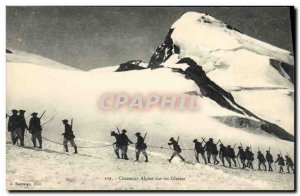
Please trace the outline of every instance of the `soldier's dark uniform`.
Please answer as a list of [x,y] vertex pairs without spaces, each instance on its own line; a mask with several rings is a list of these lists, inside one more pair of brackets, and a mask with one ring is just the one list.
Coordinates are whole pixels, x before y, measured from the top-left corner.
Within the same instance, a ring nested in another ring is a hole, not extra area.
[[285,159],[286,163],[287,172],[290,173],[289,169],[291,169],[293,172],[294,174],[294,164],[292,160],[289,156],[285,155],[287,156],[285,156],[286,160]]
[[33,143],[33,147],[36,147],[36,141],[37,139],[39,143],[39,147],[37,148],[42,148],[42,139],[41,132],[42,130],[40,118],[37,117],[37,115],[38,113],[33,112],[35,113],[32,113],[32,117],[29,122],[29,131],[32,135],[31,139]]
[[240,158],[242,164],[242,168],[245,168],[246,166],[245,162],[246,158],[245,152],[241,146],[238,147],[239,149],[237,156],[238,157]]
[[12,110],[12,114],[9,118],[8,123],[8,131],[11,132],[11,139],[14,146],[16,144],[18,139],[22,138],[22,131],[20,125],[20,119],[18,115],[17,116],[18,112],[18,111],[14,109]]
[[214,161],[214,163],[216,166],[219,162],[217,159],[218,152],[217,145],[213,143],[212,142],[211,148],[212,146],[211,154]]
[[232,159],[232,163],[233,162],[235,167],[237,167],[236,162],[236,158],[235,160],[236,157],[234,149],[229,145],[227,146],[228,152],[228,156],[231,161]]
[[116,140],[117,141],[113,143],[114,147],[114,150],[117,156],[117,158],[120,158],[119,153],[119,152],[121,149],[120,135],[114,131],[112,131],[111,134],[111,136],[114,136]]
[[63,146],[64,145],[66,152],[68,152],[68,147],[67,145],[69,141],[74,148],[75,153],[74,151],[74,153],[76,154],[78,153],[77,148],[77,146],[74,140],[75,136],[73,133],[71,125],[68,124],[68,120],[65,119],[62,121],[65,127],[65,131],[62,135],[64,136]]
[[209,141],[205,143],[204,147],[207,155],[207,159],[208,163],[211,163],[210,160],[212,153],[213,146],[214,142],[213,144],[213,139],[211,138],[209,138]]
[[134,143],[130,140],[129,139],[127,135],[126,134],[127,131],[124,129],[123,129],[121,134],[120,135],[120,141],[122,153],[122,158],[125,158],[123,159],[128,160],[127,151],[128,151],[128,147],[129,143],[132,144]]
[[135,134],[137,138],[136,149],[136,161],[139,161],[139,156],[141,152],[142,152],[146,159],[145,162],[148,162],[148,156],[146,150],[147,146],[144,142],[144,138],[142,137],[141,136],[139,132],[138,132]]
[[173,147],[173,153],[170,159],[169,160],[170,163],[174,157],[175,156],[177,155],[182,161],[185,161],[185,159],[180,155],[181,151],[180,145],[179,147],[177,140],[176,142],[173,137],[171,138],[170,139],[168,145],[172,145]]
[[21,140],[21,146],[24,146],[24,140],[25,130],[28,130],[28,128],[24,115],[24,113],[27,111],[23,110],[19,110],[20,125],[22,132],[22,136],[20,140]]
[[266,166],[265,164],[266,160],[264,156],[261,152],[262,151],[258,151],[257,160],[258,158],[258,168],[260,171],[261,169],[260,170],[262,164],[265,169],[265,171],[267,171]]
[[268,163],[268,171],[273,171],[272,167],[272,163],[275,161],[273,161],[273,157],[268,150],[267,152],[266,150],[266,159]]
[[197,162],[199,163],[199,155],[200,153],[205,163],[206,165],[207,163],[205,155],[205,150],[203,146],[202,148],[202,143],[200,142],[196,139],[193,140],[193,141],[195,144],[195,153]]
[[279,167],[279,173],[282,173],[283,171],[283,166],[285,166],[284,160],[283,157],[280,156],[280,154],[277,154],[277,161],[276,159],[275,163],[278,163]]
[[253,164],[252,163],[254,159],[254,154],[251,152],[249,147],[246,147],[245,154],[246,159],[247,161],[247,165],[246,163],[247,167],[250,167],[248,168],[253,169]]
[[228,163],[229,167],[231,167],[231,161],[230,161],[228,149],[221,143],[220,146],[219,157],[224,167],[225,165],[225,160],[224,160],[225,158]]

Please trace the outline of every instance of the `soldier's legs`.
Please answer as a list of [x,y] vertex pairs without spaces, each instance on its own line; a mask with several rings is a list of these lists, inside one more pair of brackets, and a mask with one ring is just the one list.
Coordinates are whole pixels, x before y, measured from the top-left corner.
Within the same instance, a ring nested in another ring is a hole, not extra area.
[[280,167],[279,173],[282,173],[283,171],[283,166],[282,165],[278,166]]
[[127,154],[128,146],[126,145],[122,147],[122,154],[125,160],[128,160]]
[[246,166],[245,161],[246,160],[242,158],[241,160],[242,166],[242,168],[245,168]]
[[219,157],[221,161],[223,166],[225,166],[224,157],[225,156],[221,155]]
[[74,152],[75,154],[78,153],[77,148],[77,146],[74,140],[75,139],[71,139],[70,142],[73,147],[74,147],[74,151],[76,152]]
[[181,153],[177,153],[177,155],[182,161],[186,161],[185,160],[180,154]]
[[141,149],[136,149],[136,161],[139,161],[139,156],[141,152]]
[[20,128],[18,128],[14,131],[16,131],[16,137],[17,139],[15,140],[20,140],[20,145],[23,146],[24,146],[24,139],[22,133],[22,129]]
[[145,162],[148,162],[148,157],[147,153],[145,149],[143,149],[142,152],[145,157],[146,161],[145,159]]
[[235,167],[237,167],[236,163],[236,159],[235,158],[231,158],[233,162]]
[[207,163],[205,153],[203,153],[205,152],[201,153],[201,155],[206,165]]
[[267,171],[273,171],[272,167],[272,163],[270,162],[268,162],[269,170]]
[[216,166],[219,162],[217,159],[217,155],[215,154],[212,155],[214,163]]
[[260,167],[262,163],[259,161],[258,166],[258,170],[261,170]]
[[170,159],[169,160],[170,163],[174,157],[177,153],[174,151]]
[[114,151],[117,156],[117,158],[120,158],[119,153],[120,147],[116,145],[114,147]]
[[69,152],[68,149],[68,144],[67,146],[68,142],[68,141],[65,137],[63,143],[63,144],[65,148],[65,151],[68,152]]
[[36,132],[32,132],[32,137],[31,138],[33,145],[33,147],[36,147]]
[[21,129],[20,136],[20,140],[21,146],[24,146],[24,139],[25,129]]
[[207,152],[207,157],[208,163],[212,163],[210,162],[211,154],[208,150]]
[[199,153],[197,152],[195,152],[195,156],[197,163],[201,163],[199,161]]
[[16,131],[14,130],[12,131],[11,132],[11,139],[14,146],[16,143],[17,138],[16,133]]
[[229,165],[230,168],[231,166],[231,161],[229,157],[225,157],[225,158]]
[[42,148],[42,140],[41,131],[37,131],[37,139],[39,143],[39,147],[37,148]]

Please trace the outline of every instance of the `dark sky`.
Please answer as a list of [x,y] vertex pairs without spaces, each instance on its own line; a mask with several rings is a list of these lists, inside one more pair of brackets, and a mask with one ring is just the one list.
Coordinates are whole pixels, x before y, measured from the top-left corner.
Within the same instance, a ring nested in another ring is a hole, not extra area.
[[156,47],[164,41],[164,38],[172,24],[178,19],[183,12],[188,11],[206,12],[214,17],[235,27],[244,33],[248,35],[290,51],[293,51],[289,8],[285,7],[262,7],[258,8],[252,7],[141,7],[7,7],[7,24],[6,26],[7,38],[14,39],[22,38],[22,50],[32,53],[41,55],[65,64],[86,70],[94,68],[115,65],[129,60],[138,59],[148,62]]

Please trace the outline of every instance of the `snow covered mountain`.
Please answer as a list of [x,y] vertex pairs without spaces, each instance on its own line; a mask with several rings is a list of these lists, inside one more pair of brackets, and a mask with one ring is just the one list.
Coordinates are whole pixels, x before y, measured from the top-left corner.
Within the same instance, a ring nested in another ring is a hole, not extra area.
[[[154,146],[166,146],[170,137],[180,136],[180,147],[188,149],[193,148],[193,139],[202,137],[220,139],[225,144],[251,146],[255,155],[258,148],[263,151],[270,148],[273,155],[279,152],[289,152],[293,158],[294,152],[294,112],[293,57],[289,52],[246,36],[230,26],[204,14],[189,12],[184,14],[173,24],[163,44],[159,46],[148,64],[137,61],[130,61],[117,66],[86,71],[77,70],[39,56],[12,50],[7,56],[7,114],[14,108],[27,110],[25,119],[29,120],[31,112],[41,112],[48,109],[41,122],[47,122],[52,116],[56,117],[42,128],[44,137],[61,143],[61,134],[63,130],[62,119],[74,119],[74,130],[78,146],[92,146],[98,144],[110,144],[115,141],[110,135],[110,130],[115,130],[117,126],[127,129],[129,138],[135,140],[134,132],[147,133],[147,144]],[[124,175],[149,175],[154,171],[160,175],[173,175],[179,168],[189,180],[185,182],[168,183],[151,182],[150,189],[182,189],[193,181],[197,182],[190,185],[194,189],[217,189],[210,183],[197,183],[199,177],[222,184],[221,189],[281,189],[290,190],[294,188],[292,175],[279,176],[272,173],[262,175],[258,172],[249,174],[247,170],[240,172],[222,168],[213,168],[209,166],[178,163],[165,165],[167,156],[172,152],[148,147],[150,163],[147,170],[137,163],[131,164],[132,162],[120,164],[113,159],[113,149],[79,149],[78,157],[65,155],[61,146],[45,141],[44,146],[45,151],[30,154],[27,149],[12,148],[9,143],[7,155],[8,167],[8,181],[26,176],[27,180],[40,180],[44,182],[42,188],[63,188],[71,184],[80,189],[105,189],[109,186],[99,176],[111,175],[116,176],[121,175],[116,171],[122,171]],[[192,112],[154,109],[147,111],[129,111],[125,108],[117,111],[103,111],[99,109],[99,97],[108,92],[125,92],[129,94],[149,94],[155,92],[159,94],[171,93],[196,95],[200,109]],[[24,164],[24,158],[34,161],[39,155],[52,162],[41,160],[37,171],[43,170],[43,174],[33,171],[29,163]],[[134,189],[133,184],[115,183],[115,189]],[[184,151],[183,155],[190,163],[195,161],[193,151]],[[146,183],[140,182],[137,187],[148,187]],[[134,150],[130,147],[130,157],[134,156]],[[31,145],[28,134],[26,145]],[[66,161],[67,165],[61,166],[61,161]],[[22,163],[24,170],[17,169]],[[69,176],[68,169],[74,172]],[[231,176],[237,179],[234,183]],[[288,181],[283,185],[282,180]]]

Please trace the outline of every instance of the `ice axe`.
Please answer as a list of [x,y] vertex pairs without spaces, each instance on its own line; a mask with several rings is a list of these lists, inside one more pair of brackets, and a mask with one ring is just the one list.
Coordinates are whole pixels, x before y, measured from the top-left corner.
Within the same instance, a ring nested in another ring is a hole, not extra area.
[[118,127],[117,125],[117,130],[120,135],[120,132],[118,128]]
[[42,118],[46,111],[45,109],[44,111],[40,117],[38,118],[41,119]]

